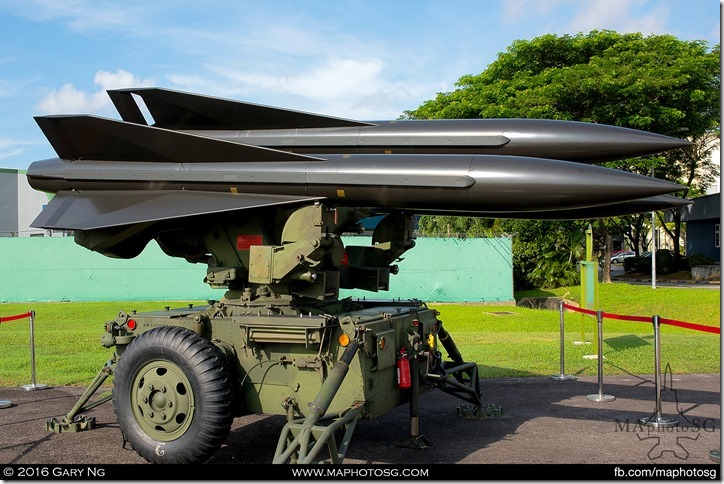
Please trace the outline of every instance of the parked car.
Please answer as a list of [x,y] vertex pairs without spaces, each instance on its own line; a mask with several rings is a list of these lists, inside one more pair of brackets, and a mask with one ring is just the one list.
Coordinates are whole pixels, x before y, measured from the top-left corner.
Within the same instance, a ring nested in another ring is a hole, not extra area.
[[[673,252],[667,249],[657,249],[656,254],[658,259],[663,257],[667,257],[672,258],[673,256]],[[641,254],[640,258],[644,259],[645,258],[651,258],[651,251],[646,251]]]
[[619,252],[613,255],[612,254],[611,261],[613,263],[622,263],[625,258],[633,257],[635,256],[635,252],[631,251],[619,251]]

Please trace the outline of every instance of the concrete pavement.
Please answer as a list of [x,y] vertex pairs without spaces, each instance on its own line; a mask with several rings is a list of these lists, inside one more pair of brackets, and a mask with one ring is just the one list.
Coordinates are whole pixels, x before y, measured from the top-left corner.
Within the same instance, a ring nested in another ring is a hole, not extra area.
[[[358,422],[345,463],[356,464],[643,464],[712,465],[711,451],[721,448],[721,387],[719,374],[684,374],[673,376],[662,392],[661,407],[663,417],[677,421],[677,426],[656,428],[641,424],[640,420],[655,416],[656,396],[653,378],[649,375],[603,376],[601,387],[597,377],[579,377],[573,381],[558,381],[548,377],[481,380],[483,400],[503,407],[503,417],[483,420],[470,420],[456,416],[456,408],[462,401],[438,390],[420,397],[420,430],[431,444],[428,448],[412,449],[394,445],[410,436],[409,410],[405,405],[376,419]],[[111,402],[87,412],[96,418],[97,428],[86,432],[56,434],[45,430],[45,422],[52,417],[62,417],[74,404],[84,388],[62,387],[31,391],[15,388],[0,388],[0,399],[11,400],[12,406],[0,409],[0,462],[8,464],[145,464],[144,460],[123,443]],[[278,416],[252,415],[236,419],[225,444],[207,464],[271,464],[284,419]],[[589,398],[600,394],[613,396],[613,401],[596,401]]]

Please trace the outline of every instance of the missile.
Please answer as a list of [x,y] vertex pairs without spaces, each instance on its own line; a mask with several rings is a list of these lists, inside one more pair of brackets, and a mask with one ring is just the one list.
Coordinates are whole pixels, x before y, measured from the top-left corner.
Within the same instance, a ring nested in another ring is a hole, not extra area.
[[[660,198],[683,189],[679,184],[595,165],[590,162],[674,149],[691,143],[664,136],[597,124],[535,120],[440,120],[436,121],[368,123],[228,101],[159,89],[132,89],[109,92],[124,119],[118,120],[88,115],[39,116],[34,118],[59,157],[31,163],[26,175],[32,188],[56,195],[31,225],[48,229],[91,230],[268,207],[292,207],[322,200],[333,206],[362,208],[375,212],[454,213],[484,216],[527,218],[529,214],[583,217],[586,213],[629,213],[637,208],[634,201],[647,200],[646,209],[672,207],[671,198]],[[153,126],[141,121],[142,113],[137,104],[131,105],[132,93],[142,97],[156,122]]]
[[[489,155],[398,155],[393,159],[386,155],[331,155],[326,162],[262,164],[196,163],[170,167],[164,162],[125,162],[81,161],[70,163],[59,160],[32,163],[27,175],[32,187],[57,194],[33,225],[53,229],[90,229],[274,205],[308,202],[325,199],[338,206],[366,207],[378,210],[404,210],[422,214],[445,208],[446,212],[479,212],[516,215],[520,219],[526,212],[576,209],[621,203],[632,199],[649,197],[679,190],[679,185],[622,171],[555,160],[520,157],[500,157]],[[173,194],[176,203],[161,202]],[[541,170],[541,174],[528,175],[535,170]],[[148,209],[157,202],[158,210]]]
[[633,215],[662,210],[672,210],[693,204],[692,200],[684,199],[670,195],[660,195],[640,199],[600,206],[572,209],[549,210],[545,211],[507,212],[471,212],[436,210],[427,210],[417,214],[452,216],[464,216],[486,218],[525,219],[527,220],[578,220]]
[[358,121],[158,88],[135,88],[107,91],[123,120],[143,125],[147,124],[139,103],[143,103],[154,121],[153,126],[227,141],[315,155],[335,153],[400,154],[487,154],[525,156],[591,163],[597,163],[653,154],[688,145],[686,141],[653,133],[613,126],[573,121],[534,119],[487,119]]

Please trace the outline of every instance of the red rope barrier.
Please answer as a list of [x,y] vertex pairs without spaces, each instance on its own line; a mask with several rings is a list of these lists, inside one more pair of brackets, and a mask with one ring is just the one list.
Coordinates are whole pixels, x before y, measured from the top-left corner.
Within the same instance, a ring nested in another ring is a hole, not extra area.
[[[711,333],[720,334],[720,328],[675,320],[660,318],[660,323]],[[602,317],[612,319],[650,323],[653,319],[639,316],[631,316],[602,312]],[[570,310],[596,316],[598,312],[591,310],[570,305],[564,303],[563,306]]]
[[632,316],[613,314],[604,312],[603,317],[611,319],[622,320],[641,322],[651,322],[652,320],[651,318],[647,318],[638,316]]
[[596,311],[569,305],[564,303],[564,307],[571,310],[578,312],[595,316],[598,315]]
[[661,318],[659,323],[665,324],[669,324],[675,326],[707,332],[718,334],[720,334],[720,328],[679,321]]
[[31,317],[32,313],[33,312],[29,312],[24,314],[19,315],[4,317],[0,317],[0,323],[16,320],[27,318]]

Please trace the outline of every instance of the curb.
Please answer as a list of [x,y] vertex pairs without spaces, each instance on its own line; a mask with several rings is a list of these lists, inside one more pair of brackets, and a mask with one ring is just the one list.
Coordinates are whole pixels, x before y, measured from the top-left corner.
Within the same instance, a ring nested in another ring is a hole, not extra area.
[[[702,285],[700,284],[709,285],[719,285],[722,283],[719,281],[701,281],[685,280],[663,279],[658,279],[657,282],[668,283],[681,284]],[[611,282],[651,282],[651,279],[639,278],[611,278]]]

